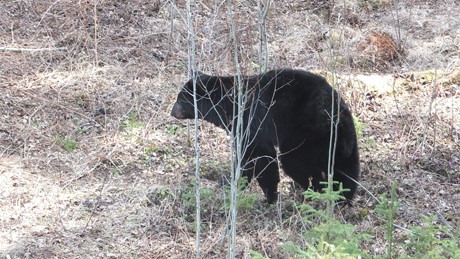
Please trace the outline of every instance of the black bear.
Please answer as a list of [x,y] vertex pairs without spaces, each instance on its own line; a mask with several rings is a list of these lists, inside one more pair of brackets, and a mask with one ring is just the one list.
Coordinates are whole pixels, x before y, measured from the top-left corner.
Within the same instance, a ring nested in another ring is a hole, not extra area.
[[[359,158],[356,133],[351,112],[344,101],[323,77],[306,71],[290,69],[279,69],[253,76],[245,76],[240,79],[246,99],[243,117],[243,128],[247,145],[245,149],[243,175],[247,177],[249,182],[255,176],[269,203],[277,201],[277,186],[280,180],[275,146],[279,148],[279,158],[284,172],[305,189],[309,188],[320,190],[325,187],[319,182],[327,181],[328,164],[332,164],[334,169],[334,180],[343,183],[343,187],[351,190],[343,193],[349,204],[357,188],[356,180],[359,176]],[[236,120],[234,105],[237,99],[238,79],[234,76],[225,77],[208,75],[200,73],[196,78],[197,107],[200,118],[229,131]],[[193,90],[193,78],[184,85],[170,114],[178,119],[194,119]],[[331,119],[334,123],[331,127]]]

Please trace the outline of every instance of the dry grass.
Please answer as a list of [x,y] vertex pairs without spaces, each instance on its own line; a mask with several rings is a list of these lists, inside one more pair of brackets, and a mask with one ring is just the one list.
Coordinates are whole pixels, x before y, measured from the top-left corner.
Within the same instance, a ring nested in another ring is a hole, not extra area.
[[[172,9],[167,1],[56,1],[42,0],[33,2],[11,1],[0,6],[0,47],[27,48],[66,47],[66,51],[0,52],[0,242],[0,254],[14,258],[97,258],[190,258],[194,253],[193,210],[187,203],[193,169],[193,151],[186,139],[186,125],[168,115],[177,90],[185,80],[187,70],[186,31],[182,18],[176,12],[173,33],[170,33],[170,10],[184,12],[183,3]],[[460,92],[458,74],[460,59],[460,19],[454,19],[460,11],[453,1],[437,1],[437,6],[415,1],[394,6],[388,1],[367,1],[365,6],[349,0],[345,6],[313,5],[308,1],[293,0],[286,5],[274,2],[267,21],[271,67],[299,67],[339,73],[338,86],[364,127],[360,145],[363,172],[361,184],[375,195],[386,194],[394,181],[398,182],[398,193],[401,204],[395,223],[405,227],[419,225],[421,214],[437,216],[437,223],[456,228],[460,222],[460,154]],[[248,250],[253,249],[273,258],[287,257],[279,247],[287,241],[297,242],[306,229],[297,210],[291,205],[296,196],[283,183],[281,204],[267,207],[257,185],[251,186],[247,193],[257,193],[258,199],[251,210],[241,211],[238,236],[239,257],[248,259]],[[226,252],[226,215],[222,205],[224,191],[219,181],[228,173],[228,139],[222,131],[204,124],[200,133],[201,140],[204,186],[214,194],[204,201],[202,248],[204,258],[223,258]],[[197,44],[201,49],[197,56],[200,69],[221,74],[232,73],[233,69],[225,7],[211,3],[198,5]],[[377,254],[385,253],[384,225],[374,211],[375,201],[361,188],[353,208],[340,214],[343,220],[356,225],[360,231],[375,235],[365,247]],[[386,33],[404,48],[406,54],[379,67],[381,75],[364,76],[360,73],[375,71],[375,63],[356,66],[353,57],[360,56],[359,47],[374,30]],[[257,70],[257,37],[256,8],[241,1],[237,17],[244,70],[249,74]],[[397,240],[403,242],[408,233],[397,229]]]

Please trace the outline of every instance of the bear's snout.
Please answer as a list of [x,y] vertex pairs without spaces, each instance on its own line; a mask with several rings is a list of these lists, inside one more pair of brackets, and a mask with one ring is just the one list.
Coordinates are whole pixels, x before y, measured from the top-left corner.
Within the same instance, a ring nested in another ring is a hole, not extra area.
[[195,118],[193,106],[190,106],[186,103],[181,102],[177,100],[173,107],[171,113],[172,116],[178,119],[193,119]]
[[172,116],[178,119],[185,119],[185,117],[183,113],[183,109],[182,105],[178,102],[176,102],[173,107],[171,113]]

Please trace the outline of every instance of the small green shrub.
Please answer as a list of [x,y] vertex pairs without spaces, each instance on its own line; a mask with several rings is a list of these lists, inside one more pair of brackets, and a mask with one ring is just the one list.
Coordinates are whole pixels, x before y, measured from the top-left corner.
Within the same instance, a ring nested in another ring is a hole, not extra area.
[[87,108],[88,106],[88,98],[86,94],[82,92],[81,92],[79,93],[78,93],[76,98],[75,100],[75,104],[81,108]]
[[162,187],[158,187],[151,190],[146,194],[146,205],[148,206],[159,205],[164,202],[168,202],[168,199],[174,199],[174,194],[170,189]]
[[[190,222],[194,222],[196,214],[195,215],[196,205],[196,200],[195,181],[190,184],[185,186],[181,191],[180,197],[184,208],[185,215],[185,219]],[[216,203],[220,204],[221,201],[215,199],[218,197],[212,189],[204,187],[200,188],[200,205],[202,213],[209,213],[212,209],[215,204]]]
[[390,199],[388,200],[385,195],[381,195],[381,203],[376,206],[375,210],[382,215],[385,221],[386,225],[386,234],[385,238],[388,245],[387,250],[387,254],[388,258],[393,258],[393,246],[394,224],[394,220],[396,216],[397,209],[398,209],[400,204],[396,200],[396,194],[397,182],[394,182],[390,191]]
[[411,227],[412,233],[406,245],[407,249],[413,256],[405,258],[460,258],[460,250],[458,238],[460,229],[458,229],[455,235],[447,226],[435,224],[436,220],[435,217],[422,216],[423,226]]
[[[248,184],[248,182],[247,177],[241,177],[238,181],[238,187],[237,208],[243,210],[248,211],[254,208],[254,206],[258,198],[257,194],[246,192],[245,193],[245,189]],[[225,189],[226,197],[228,197],[226,200],[225,204],[225,208],[228,208],[230,205],[230,198],[231,186],[226,184]]]
[[[358,258],[367,254],[358,247],[361,242],[371,236],[361,233],[357,233],[354,225],[342,223],[325,211],[316,209],[308,204],[302,204],[298,206],[303,216],[304,221],[313,227],[304,234],[304,247],[292,243],[288,243],[282,246],[284,251],[293,255],[293,258]],[[330,190],[324,193],[319,193],[309,189],[304,193],[305,199],[313,201],[328,201],[333,202],[343,197],[342,194],[344,190],[340,183],[338,191]]]
[[[183,204],[187,207],[195,207],[196,205],[196,194],[194,188],[192,187],[193,188],[188,188],[184,191],[183,192],[181,198],[182,196]],[[202,202],[202,206],[207,200],[210,200],[214,195],[214,193],[212,189],[206,188],[201,188],[200,191],[200,201]]]
[[131,131],[135,130],[142,127],[144,124],[143,122],[138,120],[135,112],[131,112],[128,117],[128,119],[123,121],[123,125],[124,129]]
[[[387,246],[384,256],[369,255],[367,250],[359,245],[365,240],[368,240],[371,236],[364,233],[357,233],[354,225],[342,223],[331,214],[326,211],[316,209],[307,203],[297,206],[302,214],[304,222],[311,228],[304,233],[301,244],[296,244],[289,242],[282,245],[283,251],[288,254],[287,258],[412,258],[430,259],[435,258],[460,258],[460,250],[458,238],[460,234],[460,229],[453,230],[450,226],[436,224],[436,218],[422,216],[424,225],[411,228],[406,242],[395,242],[394,235],[394,223],[400,204],[397,200],[396,193],[396,183],[391,187],[389,198],[384,195],[381,196],[380,204],[376,206],[375,211],[381,215],[381,219],[385,222],[386,231],[385,236]],[[308,189],[304,194],[307,199],[314,201],[333,201],[340,197],[343,190],[333,191],[329,188],[328,193],[318,193]],[[250,254],[259,259],[266,258],[257,252],[251,250]]]
[[365,124],[363,124],[363,123],[359,121],[358,117],[357,117],[353,115],[353,121],[356,129],[356,133],[359,139],[360,137],[361,139],[363,132],[363,131],[365,128]]
[[182,128],[178,125],[174,124],[166,124],[166,132],[168,136],[174,136],[178,134],[180,129]]
[[360,1],[358,5],[361,9],[372,10],[376,11],[378,10],[382,10],[386,9],[389,5],[387,1],[379,0],[363,0],[365,1]]
[[249,253],[252,259],[270,259],[266,257],[265,257],[261,254],[256,251],[250,250],[249,249]]
[[77,147],[77,142],[75,140],[71,139],[66,139],[58,138],[56,141],[57,145],[58,145],[65,150],[69,152],[74,151]]
[[164,148],[159,147],[159,146],[152,145],[150,146],[145,146],[144,149],[144,156],[143,154],[144,160],[150,160],[152,157],[161,156],[168,153],[168,150]]

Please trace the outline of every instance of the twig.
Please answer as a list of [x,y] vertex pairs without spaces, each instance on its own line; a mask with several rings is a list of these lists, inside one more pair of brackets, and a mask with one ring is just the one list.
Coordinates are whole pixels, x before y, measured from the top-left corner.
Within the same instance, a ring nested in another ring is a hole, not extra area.
[[4,51],[19,52],[28,52],[45,51],[66,51],[67,49],[66,47],[52,48],[16,48],[4,47],[0,47],[0,51]]
[[174,25],[175,13],[173,9],[173,6],[175,6],[175,0],[173,0],[170,7],[170,30],[168,38],[168,47],[166,53],[164,57],[165,64],[167,65],[169,60],[169,54],[171,50],[172,44],[172,38],[174,31]]

